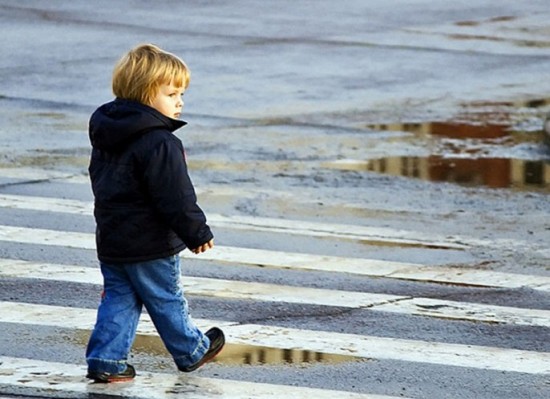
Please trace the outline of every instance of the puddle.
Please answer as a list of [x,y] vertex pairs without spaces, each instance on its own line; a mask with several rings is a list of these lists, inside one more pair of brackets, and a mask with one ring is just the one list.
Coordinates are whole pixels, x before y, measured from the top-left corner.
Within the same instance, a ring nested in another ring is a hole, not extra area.
[[296,349],[282,349],[263,347],[243,345],[228,344],[220,355],[216,358],[216,362],[227,365],[271,365],[294,364],[328,363],[333,364],[365,360],[360,358],[349,356],[329,354]]
[[526,191],[550,191],[550,161],[531,161],[501,158],[459,158],[436,156],[426,157],[388,157],[366,161],[348,162],[333,162],[327,166],[347,170],[362,170],[398,176],[403,176],[437,182],[449,182],[472,187],[509,188]]
[[[215,358],[213,362],[223,365],[230,365],[234,366],[243,365],[272,365],[305,364],[326,363],[333,364],[363,361],[367,359],[353,356],[339,355],[296,349],[281,349],[268,347],[234,344],[226,344],[220,354]],[[158,336],[137,335],[132,348],[132,352],[156,356],[170,356]],[[75,333],[74,341],[82,345],[87,345],[90,332],[80,330]]]
[[[335,355],[296,349],[282,349],[248,345],[226,344],[223,350],[215,359],[216,363],[224,365],[276,365],[293,364],[316,363],[332,363],[330,364],[358,361],[362,359],[353,356]],[[162,355],[167,355],[167,352],[161,340],[155,336],[137,336],[133,348],[134,351],[147,354]]]
[[[543,130],[534,130],[531,126],[538,126],[539,118],[532,117],[527,123],[530,127],[522,130],[512,127],[518,124],[508,111],[487,113],[472,113],[460,116],[455,121],[445,122],[407,123],[367,125],[369,129],[376,131],[391,131],[411,133],[408,142],[399,143],[398,151],[402,153],[405,146],[412,144],[421,145],[427,154],[401,156],[389,154],[385,157],[375,156],[364,161],[342,160],[328,163],[324,166],[345,170],[362,170],[397,176],[402,176],[437,182],[448,182],[466,186],[496,188],[508,188],[525,191],[550,191],[550,147],[545,145]],[[547,105],[547,100],[532,100],[522,105],[531,108]],[[511,106],[507,102],[503,106]]]

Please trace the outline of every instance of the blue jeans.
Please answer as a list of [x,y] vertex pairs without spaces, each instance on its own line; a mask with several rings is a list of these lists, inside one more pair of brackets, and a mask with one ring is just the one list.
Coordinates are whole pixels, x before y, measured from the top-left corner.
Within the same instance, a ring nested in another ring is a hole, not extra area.
[[210,346],[209,339],[194,324],[188,315],[188,305],[183,293],[180,281],[180,270],[179,255],[145,262],[119,265],[100,263],[104,281],[104,292],[98,310],[97,321],[89,341],[86,354],[89,371],[120,373],[126,369],[128,355],[135,337],[138,322],[144,305],[167,349],[174,359],[177,366],[184,367],[194,364],[202,358]]

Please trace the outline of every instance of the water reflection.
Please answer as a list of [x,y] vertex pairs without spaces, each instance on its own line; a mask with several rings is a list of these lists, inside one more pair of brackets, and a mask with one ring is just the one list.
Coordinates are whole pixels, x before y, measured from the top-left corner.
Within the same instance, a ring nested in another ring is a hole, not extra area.
[[[336,355],[297,349],[282,349],[258,346],[234,344],[226,344],[223,350],[215,359],[216,363],[227,365],[256,365],[267,364],[271,365],[284,364],[319,363],[339,363],[357,361],[361,359],[352,356]],[[167,351],[159,338],[155,336],[138,335],[134,343],[133,350],[147,354],[160,355],[167,355]]]
[[298,349],[282,349],[244,345],[228,344],[223,351],[216,359],[217,362],[228,365],[257,365],[266,364],[270,365],[285,364],[325,363],[331,364],[358,361],[363,359],[351,356],[337,355]]
[[530,161],[502,158],[479,158],[475,159],[461,158],[451,158],[439,156],[430,156],[428,157],[390,157],[366,161],[363,165],[359,165],[356,169],[360,169],[393,175],[420,178],[426,180],[442,182],[451,182],[469,186],[483,186],[493,188],[541,189],[546,190],[550,188],[550,163],[543,161]]
[[[542,132],[532,132],[526,133],[511,129],[509,117],[507,114],[490,114],[490,116],[482,114],[468,117],[473,119],[466,122],[453,121],[445,122],[405,123],[375,124],[367,125],[367,128],[378,131],[399,131],[413,133],[417,136],[422,137],[437,136],[458,139],[480,139],[489,141],[501,138],[508,138],[518,141],[540,141],[542,137]],[[492,119],[491,123],[487,123],[486,119]]]
[[[353,356],[340,355],[297,349],[282,349],[267,347],[249,345],[233,344],[226,344],[223,350],[214,360],[215,363],[226,365],[282,365],[286,364],[327,363],[332,364],[361,361],[366,359]],[[133,352],[156,356],[170,356],[159,337],[155,335],[137,335],[132,348]],[[86,345],[90,332],[79,329],[71,339],[82,345]]]
[[[468,115],[471,120],[467,122],[452,121],[448,122],[404,123],[369,125],[369,129],[387,131],[403,131],[412,133],[419,138],[426,138],[437,139],[438,148],[431,152],[437,155],[421,156],[392,156],[364,161],[350,162],[333,162],[327,166],[343,169],[364,170],[387,174],[410,177],[439,182],[450,182],[470,186],[481,186],[493,188],[513,188],[523,190],[548,190],[550,186],[550,160],[529,160],[504,157],[489,157],[490,149],[499,148],[528,142],[542,145],[544,135],[543,131],[527,132],[515,131],[510,128],[509,113],[497,114],[493,113],[489,115],[483,114]],[[500,122],[486,123],[486,119],[500,120]],[[537,106],[547,102],[537,102]]]

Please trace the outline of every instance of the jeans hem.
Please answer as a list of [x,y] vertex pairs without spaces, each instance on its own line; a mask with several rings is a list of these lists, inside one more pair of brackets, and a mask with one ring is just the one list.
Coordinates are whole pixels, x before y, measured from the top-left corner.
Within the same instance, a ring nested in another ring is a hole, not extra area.
[[207,352],[210,346],[210,342],[208,337],[204,336],[204,337],[199,343],[197,347],[194,352],[189,355],[180,356],[178,357],[174,357],[174,361],[178,367],[182,367],[184,368],[195,364],[203,358]]
[[127,368],[127,360],[114,360],[94,358],[88,358],[87,361],[88,367],[88,371],[100,372],[104,372],[112,374],[116,374],[121,373]]

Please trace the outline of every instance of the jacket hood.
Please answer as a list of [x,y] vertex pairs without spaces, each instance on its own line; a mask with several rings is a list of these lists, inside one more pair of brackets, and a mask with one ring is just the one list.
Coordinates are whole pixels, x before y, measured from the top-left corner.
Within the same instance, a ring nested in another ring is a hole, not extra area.
[[166,129],[172,132],[187,124],[186,122],[166,117],[155,109],[135,101],[117,99],[101,106],[92,114],[89,124],[89,137],[93,147],[101,150],[110,151],[114,151],[121,150],[136,138],[152,130],[159,129]]

